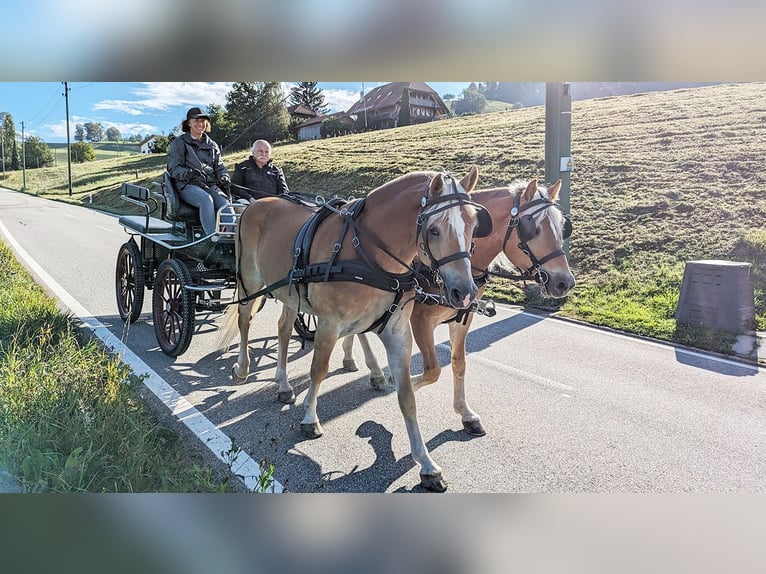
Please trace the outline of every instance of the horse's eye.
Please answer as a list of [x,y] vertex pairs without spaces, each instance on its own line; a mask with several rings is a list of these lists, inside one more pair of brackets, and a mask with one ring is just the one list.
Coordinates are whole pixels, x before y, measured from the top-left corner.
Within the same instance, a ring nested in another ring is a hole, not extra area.
[[432,236],[436,237],[440,236],[441,232],[440,229],[434,226],[429,228],[429,234]]

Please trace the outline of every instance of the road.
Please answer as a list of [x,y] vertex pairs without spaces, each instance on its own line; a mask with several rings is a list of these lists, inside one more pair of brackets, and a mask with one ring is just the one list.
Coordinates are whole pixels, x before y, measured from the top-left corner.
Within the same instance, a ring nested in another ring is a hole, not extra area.
[[[452,406],[452,390],[446,327],[436,331],[444,370],[440,382],[417,392],[420,427],[434,459],[442,468],[451,492],[766,492],[766,372],[762,368],[501,306],[495,318],[477,317],[468,340],[467,394],[472,407],[481,415],[488,435],[476,439],[465,434]],[[198,433],[213,451],[221,446],[210,435],[210,427],[230,439],[253,461],[274,464],[276,480],[287,492],[419,492],[418,470],[409,455],[409,445],[395,393],[371,390],[363,371],[351,373],[341,370],[341,348],[335,350],[317,409],[326,434],[318,440],[306,440],[300,435],[301,401],[307,389],[311,352],[294,339],[288,368],[299,400],[292,407],[278,403],[272,378],[275,369],[277,304],[271,301],[256,318],[250,334],[254,373],[245,385],[235,385],[228,376],[236,355],[234,347],[222,355],[215,351],[218,314],[200,315],[189,351],[175,359],[165,356],[157,345],[152,328],[148,296],[140,320],[126,329],[116,312],[113,275],[117,251],[127,237],[114,216],[0,189],[0,238],[25,254],[24,263],[37,275],[57,284],[56,295],[85,314],[119,340],[181,399],[180,419],[192,412],[210,426]],[[382,347],[373,335],[371,339],[385,364]],[[420,356],[413,356],[413,372],[420,370]],[[357,361],[362,365],[361,351],[357,348]]]

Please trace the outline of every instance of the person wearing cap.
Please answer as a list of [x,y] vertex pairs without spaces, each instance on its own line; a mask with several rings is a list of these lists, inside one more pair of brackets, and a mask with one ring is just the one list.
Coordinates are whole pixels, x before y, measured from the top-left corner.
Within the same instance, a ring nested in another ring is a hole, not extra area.
[[234,186],[231,191],[235,197],[251,201],[269,195],[278,195],[289,192],[285,177],[282,169],[273,163],[271,156],[272,146],[265,140],[260,139],[253,143],[251,156],[246,160],[236,165],[231,179]]
[[[229,196],[221,189],[229,190],[231,181],[227,170],[223,163],[219,145],[206,134],[211,128],[209,116],[198,107],[192,107],[188,111],[182,125],[183,134],[175,138],[169,147],[167,169],[174,181],[182,200],[198,208],[204,233],[210,235],[216,232],[215,222],[216,212],[229,202]],[[229,208],[222,212],[222,223],[229,223],[233,221],[232,212]]]

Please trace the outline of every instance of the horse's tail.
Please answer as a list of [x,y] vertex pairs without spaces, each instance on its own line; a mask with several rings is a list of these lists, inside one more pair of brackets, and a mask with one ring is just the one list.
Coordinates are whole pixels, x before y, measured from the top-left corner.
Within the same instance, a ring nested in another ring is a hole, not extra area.
[[223,323],[220,329],[216,346],[220,353],[227,350],[238,330],[239,314],[238,304],[232,304],[227,309],[224,315]]
[[[264,296],[260,296],[243,305],[236,303],[230,305],[224,314],[223,322],[221,326],[216,346],[220,353],[228,349],[232,341],[239,331],[239,318],[241,313],[246,312],[250,313],[248,324],[249,326],[251,317],[262,307]],[[236,290],[235,297],[236,297],[240,290]]]

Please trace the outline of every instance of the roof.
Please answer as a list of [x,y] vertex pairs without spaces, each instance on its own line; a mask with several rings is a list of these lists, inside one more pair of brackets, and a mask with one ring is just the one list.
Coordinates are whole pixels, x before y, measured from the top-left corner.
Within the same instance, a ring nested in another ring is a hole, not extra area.
[[344,112],[335,112],[335,113],[324,115],[318,115],[315,117],[307,120],[298,125],[298,128],[308,127],[308,126],[321,123],[327,119],[337,119],[343,123],[353,122],[353,119],[348,117],[348,114]]
[[287,107],[288,113],[291,115],[300,115],[311,116],[313,117],[319,115],[318,113],[304,105],[302,103]]
[[348,115],[363,112],[365,108],[368,110],[384,108],[393,106],[401,100],[404,89],[407,88],[411,91],[416,91],[431,94],[435,99],[437,103],[447,109],[447,107],[436,92],[424,82],[395,82],[376,87],[366,94],[347,111]]
[[151,136],[147,136],[144,140],[141,141],[139,145],[142,146],[148,142],[156,138],[158,136],[156,135],[149,135]]

